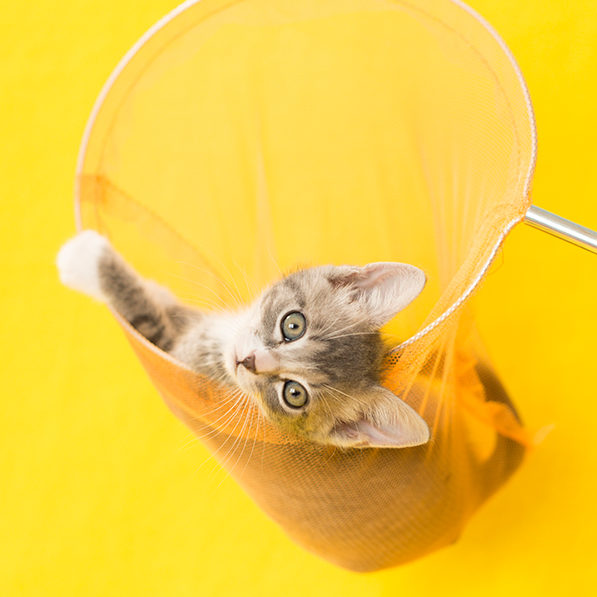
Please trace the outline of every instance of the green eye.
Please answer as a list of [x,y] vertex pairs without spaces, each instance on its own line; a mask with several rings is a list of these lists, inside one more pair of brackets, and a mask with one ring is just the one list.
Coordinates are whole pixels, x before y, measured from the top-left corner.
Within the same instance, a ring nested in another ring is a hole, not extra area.
[[306,330],[306,320],[303,314],[297,311],[293,311],[284,316],[281,322],[281,329],[284,339],[289,342],[296,340],[303,336]]
[[307,403],[308,397],[307,391],[305,389],[300,383],[290,380],[285,383],[283,390],[283,398],[286,404],[292,408],[301,408]]

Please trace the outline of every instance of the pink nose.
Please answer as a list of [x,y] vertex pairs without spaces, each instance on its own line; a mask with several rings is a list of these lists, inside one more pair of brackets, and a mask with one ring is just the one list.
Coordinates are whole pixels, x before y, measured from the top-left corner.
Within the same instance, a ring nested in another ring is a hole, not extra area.
[[238,363],[239,364],[243,365],[246,369],[254,373],[256,372],[255,363],[255,354],[253,353],[248,356]]
[[254,352],[255,358],[255,368],[258,373],[267,374],[277,373],[279,370],[280,363],[278,355],[273,351],[265,349],[261,349]]

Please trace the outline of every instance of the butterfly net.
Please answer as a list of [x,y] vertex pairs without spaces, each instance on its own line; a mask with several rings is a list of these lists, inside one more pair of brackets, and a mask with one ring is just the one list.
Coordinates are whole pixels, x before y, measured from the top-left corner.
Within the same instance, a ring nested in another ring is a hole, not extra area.
[[372,570],[406,562],[455,541],[475,509],[517,469],[530,440],[504,390],[481,354],[475,335],[473,294],[510,228],[522,219],[528,206],[535,142],[532,114],[524,83],[510,54],[490,27],[462,3],[445,0],[241,0],[188,2],[151,29],[123,59],[100,94],[85,133],[77,175],[78,227],[98,229],[141,273],[171,288],[182,300],[206,309],[237,306],[254,298],[259,290],[293,266],[399,261],[417,265],[427,273],[428,284],[423,294],[384,330],[395,349],[387,359],[383,383],[424,416],[433,436],[427,445],[403,449],[336,449],[287,436],[268,423],[248,401],[241,409],[225,389],[179,365],[121,321],[130,342],[170,409],[196,432],[259,506],[299,544],[332,562],[354,570]]

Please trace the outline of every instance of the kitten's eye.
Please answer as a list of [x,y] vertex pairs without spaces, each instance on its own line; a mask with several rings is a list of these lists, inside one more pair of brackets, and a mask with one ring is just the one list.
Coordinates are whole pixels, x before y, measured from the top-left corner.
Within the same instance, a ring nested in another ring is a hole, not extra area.
[[286,314],[281,322],[281,329],[283,337],[287,341],[293,341],[298,339],[303,336],[306,330],[306,320],[303,314],[297,311]]
[[307,403],[308,397],[306,389],[298,382],[288,380],[283,387],[283,398],[287,405],[293,408],[301,408]]

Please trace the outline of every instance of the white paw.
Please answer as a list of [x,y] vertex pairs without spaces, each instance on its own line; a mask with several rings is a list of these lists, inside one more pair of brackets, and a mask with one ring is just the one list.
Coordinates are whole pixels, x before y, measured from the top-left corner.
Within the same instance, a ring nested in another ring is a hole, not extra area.
[[111,247],[108,240],[94,230],[85,230],[64,244],[57,255],[56,263],[59,271],[59,276],[62,283],[71,288],[91,296],[101,301],[105,300],[104,294],[101,290],[99,274],[99,262],[105,251],[109,251]]

